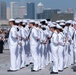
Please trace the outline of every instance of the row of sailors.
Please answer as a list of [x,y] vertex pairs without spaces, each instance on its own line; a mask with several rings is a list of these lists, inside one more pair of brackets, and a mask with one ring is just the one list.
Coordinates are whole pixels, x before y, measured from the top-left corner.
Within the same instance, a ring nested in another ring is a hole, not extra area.
[[9,35],[9,41],[8,39],[9,43],[10,55],[10,59],[11,65],[10,70],[7,71],[10,72],[14,72],[25,67],[25,63],[27,67],[31,62],[33,63],[32,70],[30,71],[35,72],[36,72],[40,70],[45,68],[49,63],[53,63],[53,65],[52,69],[51,74],[58,74],[58,72],[61,72],[66,68],[75,63],[76,63],[76,22],[74,21],[68,20],[70,21],[63,21],[59,22],[61,21],[51,22],[51,21],[47,24],[45,20],[41,20],[40,22],[36,22],[32,20],[29,21],[29,23],[28,25],[25,21],[25,23],[22,23],[22,21],[18,21],[18,20],[15,21],[14,19],[10,19],[9,22],[9,24],[11,27]]

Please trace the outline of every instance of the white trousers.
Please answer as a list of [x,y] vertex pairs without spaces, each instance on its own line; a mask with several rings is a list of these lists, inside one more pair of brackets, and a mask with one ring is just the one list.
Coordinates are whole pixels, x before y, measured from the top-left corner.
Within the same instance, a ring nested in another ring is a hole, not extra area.
[[53,59],[53,72],[58,72],[58,46],[56,46],[51,43],[51,47]]
[[49,50],[49,63],[52,63],[53,60],[51,48],[51,43],[48,45],[50,45]]
[[64,53],[63,55],[64,49],[64,47],[62,46],[57,46],[59,47],[58,50],[58,70],[63,70],[63,57]]
[[18,45],[17,54],[17,68],[20,69],[21,67],[21,47],[22,46]]
[[22,46],[21,58],[22,62],[21,63],[21,68],[24,67],[25,67],[25,48],[26,47]]
[[44,44],[41,44],[41,69],[44,69],[45,67],[45,61],[44,50],[45,46],[44,48]]
[[38,45],[37,55],[38,53],[38,65],[39,69],[43,69],[41,67],[42,65],[41,63],[42,59],[42,44],[40,42]]
[[30,48],[33,59],[34,62],[32,63],[34,64],[33,69],[34,70],[36,71],[39,70],[38,59],[38,53],[37,52],[38,48],[37,50],[38,45],[30,45]]
[[74,44],[74,63],[76,63],[76,44]]
[[31,61],[32,63],[32,59],[30,58],[32,58],[30,50],[30,45],[28,40],[26,40],[25,43],[25,59],[26,65],[29,65]]
[[64,47],[64,68],[70,67],[69,66],[69,50],[70,48],[68,42]]
[[49,49],[47,48],[48,46],[48,44],[44,44],[44,56],[45,60],[44,58],[45,64],[46,67],[49,63],[49,59],[48,55],[49,53]]
[[72,43],[70,46],[70,64],[74,64],[74,45]]
[[10,64],[11,62],[10,66],[11,64],[10,69],[11,70],[17,70],[17,53],[18,45],[17,44],[15,45],[11,45],[9,46],[10,52]]

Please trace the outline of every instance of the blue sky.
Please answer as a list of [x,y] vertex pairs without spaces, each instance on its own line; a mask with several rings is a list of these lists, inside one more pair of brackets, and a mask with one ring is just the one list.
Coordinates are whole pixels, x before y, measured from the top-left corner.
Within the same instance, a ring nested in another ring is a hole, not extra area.
[[75,9],[76,7],[76,0],[0,0],[1,1],[6,1],[7,2],[7,6],[11,5],[10,4],[10,2],[15,1],[20,3],[18,4],[23,3],[21,4],[26,5],[27,2],[35,2],[37,6],[37,3],[42,2],[43,3],[45,8],[50,8],[57,9],[57,8],[62,10],[66,10],[67,8],[71,8]]

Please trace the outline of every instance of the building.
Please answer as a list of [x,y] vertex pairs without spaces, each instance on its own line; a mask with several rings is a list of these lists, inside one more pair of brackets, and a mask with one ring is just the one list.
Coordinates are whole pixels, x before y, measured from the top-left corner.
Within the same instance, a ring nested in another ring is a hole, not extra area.
[[74,20],[74,13],[62,12],[58,12],[60,13],[52,14],[51,20],[53,21],[65,19],[63,20]]
[[69,13],[70,13],[74,12],[72,8],[68,8],[67,11]]
[[27,19],[35,19],[35,3],[30,2],[28,3],[27,4]]
[[6,2],[4,1],[0,1],[0,20],[5,20],[6,18]]
[[19,9],[19,18],[24,18],[24,16],[26,13],[26,6],[20,6]]
[[43,9],[43,13],[38,13],[37,15],[37,19],[51,19],[52,15],[53,14],[59,12],[57,11],[61,11],[58,9],[54,9],[48,8],[44,10]]
[[38,13],[37,15],[37,19],[43,19],[43,13]]
[[10,10],[11,14],[10,12],[11,18],[14,18],[15,19],[19,17],[19,7],[17,2],[11,2],[10,5]]
[[74,20],[76,20],[76,9],[75,7],[74,14]]
[[7,7],[7,19],[10,19],[10,7]]
[[43,4],[40,2],[37,6],[37,13],[43,13]]

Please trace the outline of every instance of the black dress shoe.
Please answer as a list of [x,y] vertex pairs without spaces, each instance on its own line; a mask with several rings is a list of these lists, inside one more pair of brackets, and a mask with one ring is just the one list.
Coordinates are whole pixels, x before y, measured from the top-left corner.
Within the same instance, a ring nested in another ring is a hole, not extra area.
[[32,62],[29,64],[34,64]]
[[73,72],[76,72],[76,69],[73,69]]
[[22,69],[26,67],[21,67],[23,68],[19,68]]
[[30,71],[33,72],[37,72],[39,71],[33,70]]
[[28,65],[27,63],[26,67],[30,66]]
[[63,69],[65,69],[69,68],[67,67],[65,68]]
[[16,72],[18,70],[7,70],[7,72]]
[[59,72],[63,72],[63,70],[58,70]]
[[58,74],[58,72],[52,72],[49,74]]

